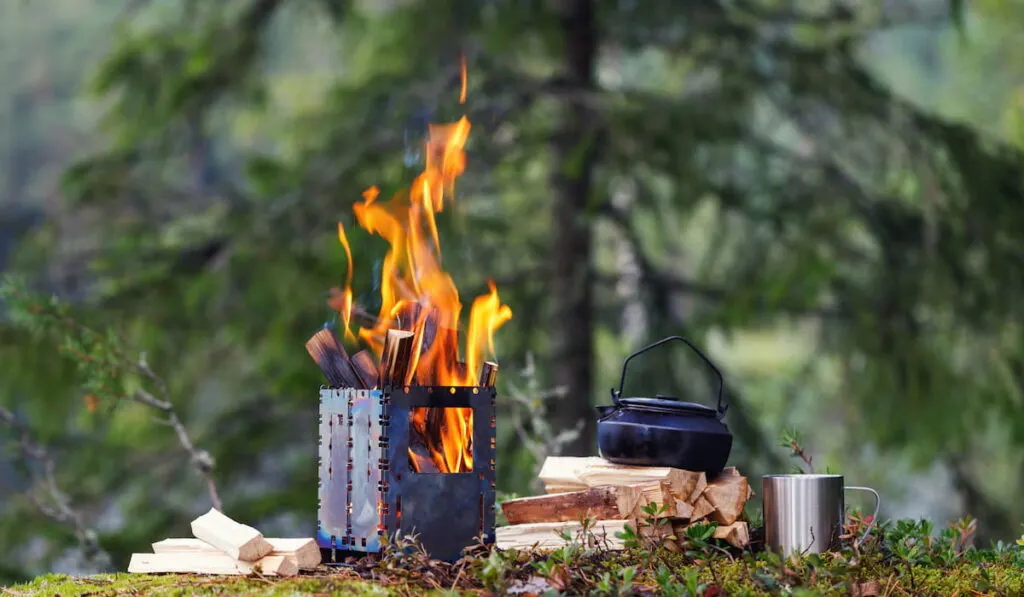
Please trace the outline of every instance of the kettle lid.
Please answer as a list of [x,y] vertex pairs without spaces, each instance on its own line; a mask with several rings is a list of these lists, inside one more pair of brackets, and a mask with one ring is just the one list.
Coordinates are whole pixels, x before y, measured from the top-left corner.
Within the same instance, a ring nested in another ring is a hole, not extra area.
[[618,406],[643,411],[668,414],[687,415],[701,417],[715,417],[719,412],[711,407],[697,403],[680,401],[670,397],[659,395],[655,398],[639,397],[622,398],[618,399]]

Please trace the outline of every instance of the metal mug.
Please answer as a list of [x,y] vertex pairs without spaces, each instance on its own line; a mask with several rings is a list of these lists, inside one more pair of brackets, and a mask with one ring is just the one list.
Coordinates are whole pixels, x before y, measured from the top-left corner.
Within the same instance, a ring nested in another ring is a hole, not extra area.
[[875,509],[871,520],[858,542],[866,538],[877,519],[880,505],[880,496],[873,488],[854,486],[845,486],[843,475],[821,474],[785,474],[762,476],[763,519],[765,530],[765,543],[767,548],[785,556],[796,554],[819,553],[835,549],[838,545],[845,514],[844,490],[867,491],[875,497]]

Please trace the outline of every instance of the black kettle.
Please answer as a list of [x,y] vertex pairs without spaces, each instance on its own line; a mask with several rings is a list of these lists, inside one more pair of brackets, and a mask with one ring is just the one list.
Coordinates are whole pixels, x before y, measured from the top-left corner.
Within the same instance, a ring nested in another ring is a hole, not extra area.
[[[638,466],[664,466],[705,473],[710,477],[718,475],[723,469],[731,451],[733,436],[722,420],[727,409],[722,403],[724,380],[718,368],[690,341],[680,336],[669,336],[632,354],[624,361],[619,389],[611,389],[613,406],[597,406],[599,414],[597,426],[599,451],[602,458],[614,463]],[[628,363],[636,356],[671,341],[680,341],[688,345],[714,372],[719,382],[716,408],[680,400],[659,394],[654,397],[622,397]]]

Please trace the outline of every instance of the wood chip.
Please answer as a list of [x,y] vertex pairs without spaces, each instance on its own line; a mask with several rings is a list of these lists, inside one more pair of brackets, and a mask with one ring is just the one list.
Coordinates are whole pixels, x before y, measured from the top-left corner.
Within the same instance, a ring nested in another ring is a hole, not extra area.
[[273,550],[272,546],[256,528],[236,522],[219,511],[211,508],[210,511],[192,521],[191,526],[194,536],[216,547],[234,559],[253,562],[269,554]]

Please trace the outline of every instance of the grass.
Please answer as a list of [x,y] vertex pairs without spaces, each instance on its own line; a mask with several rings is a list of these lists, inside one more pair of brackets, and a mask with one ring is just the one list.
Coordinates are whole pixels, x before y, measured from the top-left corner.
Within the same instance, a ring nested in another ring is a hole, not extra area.
[[[712,539],[713,525],[690,526],[685,536],[652,541],[643,532],[626,531],[626,551],[609,551],[586,530],[561,548],[545,553],[475,547],[458,563],[432,561],[413,540],[403,539],[388,547],[382,556],[369,556],[341,568],[325,568],[293,578],[110,574],[84,578],[55,575],[42,576],[29,583],[1,589],[0,594],[54,597],[237,595],[275,596],[382,595],[565,595],[697,597],[783,595],[933,596],[1024,595],[1024,539],[979,550],[971,545],[975,521],[966,519],[936,533],[929,522],[904,520],[879,524],[861,546],[848,542],[837,552],[784,559],[763,551],[740,551]],[[863,530],[865,522],[854,516],[846,526],[850,537]]]

